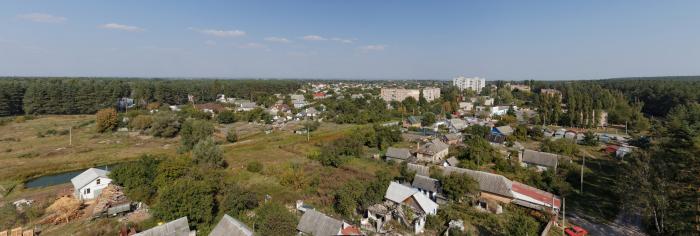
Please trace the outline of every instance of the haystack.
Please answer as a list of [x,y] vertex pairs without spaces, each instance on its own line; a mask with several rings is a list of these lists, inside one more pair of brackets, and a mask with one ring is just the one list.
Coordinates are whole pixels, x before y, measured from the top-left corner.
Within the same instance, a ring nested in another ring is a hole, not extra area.
[[47,224],[54,224],[67,223],[82,216],[81,203],[77,199],[70,197],[62,197],[58,199],[52,204],[46,210],[48,214],[42,221],[42,223]]

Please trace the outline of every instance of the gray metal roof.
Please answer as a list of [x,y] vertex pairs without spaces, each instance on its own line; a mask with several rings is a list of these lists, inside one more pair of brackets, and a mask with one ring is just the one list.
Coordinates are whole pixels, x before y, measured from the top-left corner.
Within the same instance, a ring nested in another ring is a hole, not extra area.
[[385,197],[387,199],[399,204],[409,197],[418,192],[418,190],[414,188],[403,185],[396,182],[391,182],[386,192]]
[[411,170],[416,172],[416,174],[427,176],[429,176],[430,172],[429,171],[429,167],[422,165],[410,163],[407,163],[407,169]]
[[499,126],[501,127],[496,127],[496,131],[497,129],[501,134],[508,135],[513,133],[513,129],[509,126]]
[[456,158],[454,156],[449,158],[445,161],[451,166],[456,166],[458,165],[460,161]]
[[552,167],[552,168],[557,167],[560,155],[552,153],[541,152],[529,149],[525,149],[523,152],[522,161],[529,164],[533,164],[541,166]]
[[302,216],[297,226],[297,230],[303,233],[316,236],[326,236],[337,235],[343,227],[343,222],[328,216],[315,210],[307,210]]
[[461,173],[466,174],[470,176],[475,179],[478,183],[481,191],[500,195],[512,198],[514,195],[512,189],[512,182],[504,176],[499,175],[485,172],[466,169],[462,168],[453,167],[442,167],[443,171],[443,174],[449,175],[453,173]]
[[436,179],[421,175],[417,174],[416,174],[412,183],[412,186],[419,189],[428,191],[433,192],[438,192],[439,186],[439,181]]
[[449,145],[446,144],[436,139],[431,142],[426,144],[418,150],[418,152],[430,155],[433,155],[437,153],[445,150],[449,148]]
[[71,179],[71,181],[75,189],[78,190],[83,187],[85,186],[97,178],[101,177],[104,178],[108,178],[109,171],[104,170],[95,168],[90,168],[85,171],[77,176]]
[[244,224],[229,215],[225,214],[223,217],[211,232],[208,236],[253,236],[253,231]]
[[387,149],[386,156],[388,157],[398,159],[406,160],[410,158],[412,156],[408,148],[398,148],[390,147]]
[[187,217],[183,217],[178,219],[177,219],[158,226],[152,228],[142,232],[135,234],[135,236],[189,236],[191,232],[189,228]]

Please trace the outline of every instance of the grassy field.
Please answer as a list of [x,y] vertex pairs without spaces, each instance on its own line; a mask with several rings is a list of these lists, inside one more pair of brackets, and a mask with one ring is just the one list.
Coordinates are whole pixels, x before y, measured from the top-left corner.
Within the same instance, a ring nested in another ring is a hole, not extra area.
[[[398,172],[398,166],[389,167],[385,162],[368,158],[353,158],[340,168],[326,167],[307,157],[308,153],[319,149],[319,146],[353,132],[357,125],[341,125],[330,123],[324,123],[309,136],[294,134],[293,130],[298,126],[292,123],[283,129],[267,133],[262,125],[239,122],[231,125],[217,125],[215,137],[222,142],[220,147],[228,164],[225,174],[225,180],[237,183],[263,195],[270,195],[274,200],[290,204],[298,200],[302,200],[325,212],[332,213],[334,191],[350,180],[369,180],[377,170],[386,169]],[[12,122],[0,127],[0,186],[6,189],[13,189],[10,194],[0,198],[0,202],[21,198],[51,201],[59,192],[70,192],[71,184],[63,184],[49,187],[25,189],[21,184],[26,180],[40,176],[84,168],[128,161],[136,159],[142,154],[166,154],[170,156],[183,155],[176,152],[180,139],[160,139],[128,132],[100,133],[95,132],[93,115],[82,116],[43,116],[22,122]],[[84,229],[111,225],[111,222],[80,220],[72,223],[47,227],[47,235],[75,234]],[[240,139],[235,143],[223,143],[226,131],[234,127]],[[264,167],[262,171],[255,173],[247,170],[247,165],[254,161],[262,163]],[[73,126],[72,145],[69,145],[69,135],[64,132]]]
[[[0,127],[0,170],[0,180],[18,180],[22,181],[37,176],[96,166],[122,162],[133,159],[144,153],[175,153],[177,140],[169,139],[160,139],[136,135],[126,132],[102,133],[95,132],[92,114],[78,116],[45,116],[19,123],[15,122]],[[69,134],[59,134],[67,131],[70,127],[74,127],[72,131],[72,145],[69,145]],[[55,130],[56,134],[46,134],[51,132]]]
[[[619,200],[613,191],[615,183],[615,177],[617,161],[600,152],[597,147],[582,147],[582,152],[587,156],[585,167],[590,170],[584,176],[583,192],[580,192],[580,184],[571,184],[575,191],[566,201],[567,209],[584,215],[591,220],[599,222],[606,222],[613,221],[619,212]],[[577,163],[581,164],[581,160],[577,160]]]

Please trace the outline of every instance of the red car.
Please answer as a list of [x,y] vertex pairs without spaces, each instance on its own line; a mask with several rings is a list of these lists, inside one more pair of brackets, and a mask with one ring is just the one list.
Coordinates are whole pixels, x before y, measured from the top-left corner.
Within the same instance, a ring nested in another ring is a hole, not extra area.
[[565,233],[569,236],[584,236],[588,235],[588,231],[578,226],[573,226],[565,229]]

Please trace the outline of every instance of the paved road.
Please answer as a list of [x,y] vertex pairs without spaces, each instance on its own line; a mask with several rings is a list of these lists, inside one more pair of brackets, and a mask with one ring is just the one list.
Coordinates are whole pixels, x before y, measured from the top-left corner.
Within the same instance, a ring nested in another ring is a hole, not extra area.
[[609,236],[619,235],[624,236],[634,236],[647,235],[641,228],[641,218],[638,216],[620,213],[614,222],[608,223],[599,223],[591,221],[585,218],[572,213],[567,215],[566,221],[579,226],[589,231],[590,236]]

